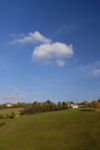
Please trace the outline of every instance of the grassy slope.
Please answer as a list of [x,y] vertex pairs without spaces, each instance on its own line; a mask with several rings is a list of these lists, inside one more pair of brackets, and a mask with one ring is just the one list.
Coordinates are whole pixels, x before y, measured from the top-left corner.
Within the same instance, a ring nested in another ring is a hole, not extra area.
[[54,149],[61,150],[99,150],[100,148],[100,112],[89,112],[69,111],[65,110],[67,111],[52,112],[36,114],[34,115],[24,116],[14,119],[6,120],[6,124],[5,126],[0,128],[0,150],[56,150]]

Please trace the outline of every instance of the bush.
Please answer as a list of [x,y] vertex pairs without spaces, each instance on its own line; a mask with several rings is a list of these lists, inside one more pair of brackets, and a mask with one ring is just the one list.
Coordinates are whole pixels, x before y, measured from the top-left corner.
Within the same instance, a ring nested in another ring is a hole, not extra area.
[[5,125],[4,121],[3,123],[2,121],[0,124],[0,127]]
[[16,115],[14,112],[11,112],[11,114],[8,114],[6,115],[8,119],[9,118],[14,119]]

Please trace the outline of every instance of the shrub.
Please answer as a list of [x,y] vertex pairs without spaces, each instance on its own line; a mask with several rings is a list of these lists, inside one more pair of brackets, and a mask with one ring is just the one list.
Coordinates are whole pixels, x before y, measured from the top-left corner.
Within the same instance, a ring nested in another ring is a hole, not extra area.
[[7,118],[9,118],[14,119],[16,115],[14,112],[11,112],[11,114],[7,114]]
[[0,127],[5,125],[4,121],[3,123],[2,121],[0,124]]

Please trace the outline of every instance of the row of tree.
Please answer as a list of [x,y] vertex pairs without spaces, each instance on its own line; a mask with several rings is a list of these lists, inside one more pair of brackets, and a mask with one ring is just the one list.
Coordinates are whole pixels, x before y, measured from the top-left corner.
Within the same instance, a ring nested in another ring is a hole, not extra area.
[[[38,102],[36,101],[32,103],[22,103],[20,102],[12,105],[12,108],[23,108],[21,112],[21,114],[33,114],[38,112],[51,111],[63,110],[66,109],[71,108],[71,104],[76,104],[72,101],[66,101],[68,102],[64,101],[63,102],[61,101],[57,102],[59,103],[55,103],[49,100],[48,100],[44,102]],[[77,103],[79,106],[79,108],[87,108],[100,109],[100,99],[96,99],[98,100],[89,101],[91,102],[85,100],[85,101],[78,103]],[[6,107],[1,107],[4,108]]]
[[98,100],[89,101],[91,102],[84,100],[86,101],[84,101],[80,103],[79,102],[79,106],[85,108],[89,108],[100,109],[100,99],[96,99]]
[[38,102],[36,101],[30,104],[28,104],[24,105],[24,108],[21,112],[21,114],[31,114],[29,113],[33,114],[37,112],[53,111],[54,111],[66,109],[68,108],[68,106],[66,102],[60,102],[60,101],[56,104],[49,100],[45,101],[47,102]]
[[[71,108],[71,104],[75,104],[75,103],[71,101],[67,102],[63,101],[64,102],[59,101],[58,103],[55,103],[49,100],[45,101],[47,102],[36,102],[36,101],[30,104],[28,104],[24,105],[24,109],[22,110],[21,114],[33,114],[37,112],[53,111],[62,110]],[[79,106],[79,108],[91,108],[95,109],[100,108],[100,99],[92,101],[91,102],[85,101],[78,103],[77,103]]]

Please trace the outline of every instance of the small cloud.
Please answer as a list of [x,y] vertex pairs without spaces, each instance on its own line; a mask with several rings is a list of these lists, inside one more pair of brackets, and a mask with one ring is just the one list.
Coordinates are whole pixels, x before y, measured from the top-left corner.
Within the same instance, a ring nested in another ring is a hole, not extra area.
[[9,35],[12,39],[24,37],[26,35],[23,33],[18,34],[16,33],[12,33]]
[[32,32],[32,35],[36,41],[38,41],[44,43],[51,43],[51,40],[47,38],[43,35],[41,34],[37,31],[36,30],[33,34]]
[[93,76],[97,77],[100,76],[100,69],[98,68],[96,69],[94,69],[92,73],[93,75]]
[[38,31],[33,32],[28,33],[28,35],[26,36],[23,34],[16,35],[14,32],[12,35],[13,40],[8,43],[13,44],[18,44],[16,43],[25,44],[29,44],[33,43],[31,44],[39,42],[42,43],[51,43],[51,40],[45,37],[44,35],[40,34],[40,32]]
[[33,60],[37,60],[41,61],[46,62],[54,60],[56,60],[56,63],[60,66],[64,66],[65,62],[64,64],[64,59],[67,58],[71,57],[73,54],[74,54],[72,45],[68,45],[64,43],[59,42],[55,42],[53,43],[42,44],[40,45],[35,47],[33,51],[33,55],[32,56]]

